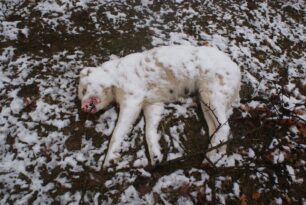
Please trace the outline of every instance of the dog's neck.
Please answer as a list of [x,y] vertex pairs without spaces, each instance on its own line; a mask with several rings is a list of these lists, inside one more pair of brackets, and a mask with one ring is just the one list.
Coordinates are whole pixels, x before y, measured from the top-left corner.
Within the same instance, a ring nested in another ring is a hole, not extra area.
[[123,100],[125,96],[124,97],[125,92],[120,88],[115,86],[111,86],[113,97],[114,95],[114,101],[117,103],[123,102]]

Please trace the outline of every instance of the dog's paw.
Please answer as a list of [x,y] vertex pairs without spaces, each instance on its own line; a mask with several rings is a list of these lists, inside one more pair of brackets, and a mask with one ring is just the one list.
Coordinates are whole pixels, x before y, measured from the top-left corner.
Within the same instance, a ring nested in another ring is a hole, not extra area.
[[118,164],[119,160],[120,162],[121,157],[120,153],[116,152],[117,153],[108,153],[105,159],[102,167],[104,168],[102,169],[105,169],[109,167],[113,164]]
[[149,149],[149,155],[151,163],[152,167],[153,166],[162,161],[163,156],[160,150],[161,149],[158,149],[154,150],[154,153],[152,149]]
[[224,159],[226,158],[226,151],[224,149],[218,150],[219,149],[215,149],[213,150],[212,150],[206,153],[206,157],[203,161],[202,164],[217,166],[217,167],[222,166],[223,163],[219,163],[225,160]]
[[150,157],[151,159],[151,165],[154,166],[159,163],[161,162],[163,157],[161,153],[157,154],[159,155],[154,155],[154,157]]

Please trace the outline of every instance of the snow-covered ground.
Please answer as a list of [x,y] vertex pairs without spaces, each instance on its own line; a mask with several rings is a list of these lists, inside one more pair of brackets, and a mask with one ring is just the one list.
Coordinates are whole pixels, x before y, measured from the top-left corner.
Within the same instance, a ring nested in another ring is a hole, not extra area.
[[[9,0],[0,2],[0,199],[0,204],[81,204],[231,204],[256,202],[264,204],[305,204],[306,170],[306,114],[305,101],[306,97],[305,4],[303,0],[293,0],[283,3],[277,1],[261,2],[239,2],[227,0],[221,2],[176,0],[163,3],[146,0],[137,1],[75,0],[52,1],[48,0]],[[125,139],[122,162],[107,171],[100,171],[119,110],[115,107],[93,116],[82,113],[76,95],[77,76],[83,66],[96,66],[109,59],[135,52],[146,50],[155,46],[173,44],[212,45],[229,54],[240,67],[243,74],[243,84],[241,92],[241,108],[235,109],[230,121],[234,139],[229,143],[229,158],[227,167],[216,168],[201,166],[201,160],[193,156],[207,147],[207,129],[195,97],[167,105],[159,130],[162,134],[161,140],[165,162],[157,168],[148,168],[149,163],[144,141],[144,117],[138,120],[131,135]],[[164,163],[182,156],[186,157],[186,161]]]

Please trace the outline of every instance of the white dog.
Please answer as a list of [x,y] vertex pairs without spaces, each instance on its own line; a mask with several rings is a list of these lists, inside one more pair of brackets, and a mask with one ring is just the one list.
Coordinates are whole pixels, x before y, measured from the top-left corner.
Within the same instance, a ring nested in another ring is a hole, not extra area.
[[[197,92],[201,100],[201,105],[204,116],[207,122],[211,138],[210,143],[210,147],[215,146],[227,140],[230,134],[230,129],[227,121],[232,111],[232,104],[239,99],[239,95],[241,75],[240,70],[236,64],[224,53],[215,48],[211,47],[177,46],[170,46],[158,47],[151,50],[140,53],[134,53],[119,59],[109,61],[104,63],[99,67],[88,67],[83,69],[80,74],[80,81],[79,85],[78,96],[82,103],[82,110],[91,113],[95,113],[100,110],[107,107],[113,101],[117,102],[120,108],[120,112],[118,120],[110,141],[108,150],[103,167],[109,166],[111,161],[115,161],[120,158],[120,149],[123,138],[130,132],[135,121],[143,109],[146,124],[145,135],[152,166],[162,159],[159,143],[160,136],[157,130],[163,109],[163,103],[174,101],[181,97],[186,96],[193,92]],[[207,156],[213,161],[216,161],[219,157],[227,151],[225,145],[217,149],[209,152]]]

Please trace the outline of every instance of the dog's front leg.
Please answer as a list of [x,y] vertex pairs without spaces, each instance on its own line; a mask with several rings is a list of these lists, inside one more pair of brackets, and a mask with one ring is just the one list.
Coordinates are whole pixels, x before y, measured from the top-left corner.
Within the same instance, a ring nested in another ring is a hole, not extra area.
[[158,126],[161,119],[161,115],[163,111],[164,107],[162,103],[157,103],[153,104],[147,105],[144,108],[144,114],[145,118],[146,126],[145,134],[148,147],[148,151],[150,156],[151,164],[151,165],[155,165],[156,161],[161,161],[162,159],[161,149],[159,144],[160,136],[158,133]]
[[108,150],[106,157],[104,161],[103,168],[105,168],[109,166],[112,160],[116,162],[120,157],[121,146],[125,135],[128,135],[132,128],[135,121],[139,115],[141,111],[142,105],[142,100],[140,99],[136,99],[132,97],[128,98],[131,99],[120,103],[120,111],[118,120],[114,131],[113,132],[109,145]]

